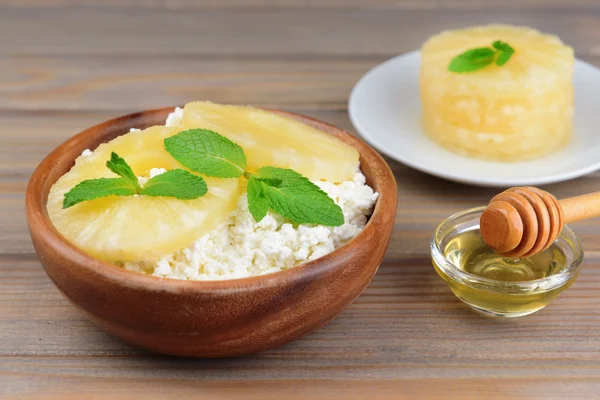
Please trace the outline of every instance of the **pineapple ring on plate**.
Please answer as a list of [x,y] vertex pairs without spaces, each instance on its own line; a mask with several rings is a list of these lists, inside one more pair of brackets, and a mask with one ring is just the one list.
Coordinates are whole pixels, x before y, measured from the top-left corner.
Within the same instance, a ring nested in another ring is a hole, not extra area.
[[78,156],[74,166],[53,185],[49,193],[47,207],[50,218],[57,229],[64,237],[92,256],[110,262],[136,261],[154,258],[180,250],[224,221],[235,208],[239,197],[245,188],[242,179],[223,179],[207,178],[208,192],[202,197],[192,200],[182,200],[164,197],[134,196],[125,197],[111,196],[84,202],[66,209],[62,208],[64,194],[82,180],[116,176],[105,165],[113,150],[127,161],[137,176],[147,176],[151,168],[175,169],[183,167],[164,149],[163,142],[165,138],[179,132],[181,128],[155,126],[142,131],[130,132],[98,147],[91,156]]

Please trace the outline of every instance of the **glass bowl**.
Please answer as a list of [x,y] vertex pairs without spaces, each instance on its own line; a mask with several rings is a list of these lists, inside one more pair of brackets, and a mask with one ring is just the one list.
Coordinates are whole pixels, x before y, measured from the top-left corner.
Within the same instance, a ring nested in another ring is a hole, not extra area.
[[531,314],[542,309],[575,281],[578,275],[581,262],[583,258],[583,249],[580,241],[572,230],[566,226],[552,246],[564,255],[565,265],[556,272],[543,278],[531,280],[513,280],[507,281],[491,279],[470,273],[460,268],[445,255],[448,244],[459,235],[471,231],[479,235],[479,224],[480,216],[485,207],[479,207],[457,213],[449,217],[438,226],[431,241],[431,252],[433,265],[437,272],[446,282],[454,294],[462,301],[474,309],[487,315],[501,317],[518,317]]

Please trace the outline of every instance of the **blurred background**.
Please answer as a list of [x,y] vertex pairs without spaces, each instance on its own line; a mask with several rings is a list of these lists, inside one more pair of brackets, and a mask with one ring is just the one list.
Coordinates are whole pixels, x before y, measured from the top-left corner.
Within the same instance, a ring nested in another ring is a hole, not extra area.
[[597,40],[600,33],[600,1],[592,0],[222,0],[0,0],[0,102],[3,110],[117,113],[184,103],[193,99],[210,99],[216,102],[248,103],[286,108],[295,111],[344,112],[349,92],[355,82],[371,67],[390,57],[418,48],[431,35],[443,29],[495,22],[530,26],[559,35],[563,41],[575,48],[577,57],[594,62],[600,50]]

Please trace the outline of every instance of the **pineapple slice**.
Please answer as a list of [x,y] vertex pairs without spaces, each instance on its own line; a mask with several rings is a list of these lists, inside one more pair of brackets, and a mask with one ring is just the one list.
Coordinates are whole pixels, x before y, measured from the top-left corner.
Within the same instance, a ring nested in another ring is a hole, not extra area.
[[[574,104],[572,80],[574,61],[573,49],[565,45],[555,36],[545,35],[533,29],[503,25],[489,25],[453,31],[445,31],[431,38],[423,45],[421,53],[420,90],[423,111],[422,120],[425,131],[440,144],[459,153],[480,158],[504,161],[524,160],[545,155],[566,145],[571,137]],[[448,66],[452,58],[471,48],[489,46],[496,40],[507,41],[516,51],[506,64],[500,67],[493,64],[475,72],[458,74],[448,71]]]
[[302,123],[274,113],[251,107],[215,104],[208,102],[192,102],[185,106],[181,125],[187,128],[203,128],[215,131],[237,143],[244,149],[248,163],[248,169],[252,171],[264,166],[273,166],[283,168],[290,168],[306,176],[312,180],[324,180],[332,182],[339,182],[353,179],[359,159],[358,150],[334,137]]
[[181,168],[180,164],[164,150],[163,140],[176,133],[182,128],[155,126],[142,131],[131,132],[99,146],[90,157],[80,156],[71,170],[60,178],[50,190],[47,206],[49,216],[59,232],[77,246],[94,257],[110,262],[138,261],[152,259],[180,250],[224,221],[235,208],[239,197],[245,188],[241,179],[221,179],[207,178],[208,192],[205,196],[192,200],[146,196],[124,197],[111,196],[81,203],[66,209],[62,209],[64,194],[79,182],[88,179],[116,176],[104,165],[113,151],[117,153],[127,161],[138,176],[148,176],[150,168],[163,168],[168,169]]

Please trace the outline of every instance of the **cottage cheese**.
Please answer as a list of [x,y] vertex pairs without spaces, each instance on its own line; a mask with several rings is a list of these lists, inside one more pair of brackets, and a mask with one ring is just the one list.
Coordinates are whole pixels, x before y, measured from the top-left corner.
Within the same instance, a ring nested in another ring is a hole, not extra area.
[[165,122],[165,126],[174,126],[179,125],[183,116],[183,108],[177,107],[176,107],[174,111],[168,115],[168,116]]
[[150,179],[166,172],[166,169],[162,168],[152,168],[149,172],[149,176],[147,177],[137,177],[138,181],[138,184],[143,187],[147,182]]
[[272,211],[260,222],[255,222],[248,209],[247,195],[241,196],[236,209],[223,224],[200,238],[188,247],[159,259],[124,263],[123,267],[128,270],[156,276],[189,280],[216,280],[240,278],[271,273],[290,268],[325,255],[333,251],[358,234],[365,225],[378,196],[366,183],[364,174],[357,172],[353,181],[347,181],[337,184],[326,182],[314,182],[323,190],[342,208],[345,218],[344,225],[337,227],[304,224],[294,225]]
[[[122,268],[132,271],[162,277],[189,280],[222,280],[262,275],[287,269],[326,255],[344,244],[358,234],[364,227],[378,197],[378,193],[374,192],[366,183],[365,177],[358,168],[353,180],[336,184],[328,182],[318,181],[314,182],[334,200],[342,209],[346,222],[340,227],[331,227],[309,224],[293,224],[271,210],[261,222],[255,222],[248,208],[247,194],[241,195],[236,208],[226,221],[185,248],[172,254],[156,259],[122,263]],[[167,127],[179,125],[183,112],[182,108],[177,108],[166,120]],[[141,186],[149,179],[166,171],[161,168],[153,168],[147,177],[137,177]]]
[[86,157],[90,157],[93,153],[90,149],[85,149],[81,154],[81,156]]

